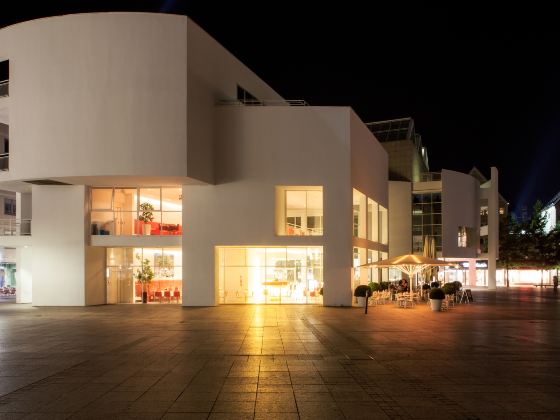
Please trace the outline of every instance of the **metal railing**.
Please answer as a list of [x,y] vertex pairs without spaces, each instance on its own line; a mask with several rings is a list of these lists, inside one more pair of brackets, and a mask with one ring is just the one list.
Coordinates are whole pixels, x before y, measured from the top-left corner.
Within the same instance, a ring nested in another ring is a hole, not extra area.
[[263,100],[247,99],[243,100],[239,99],[232,99],[230,100],[221,100],[217,101],[217,105],[226,106],[238,105],[241,106],[310,106],[305,100]]
[[9,96],[9,81],[7,80],[3,81],[0,81],[0,97]]
[[439,172],[425,172],[420,174],[420,181],[422,182],[437,181],[441,181],[441,173]]
[[31,236],[31,219],[17,219],[13,218],[11,219],[0,219],[0,236]]
[[1,153],[0,156],[0,171],[8,171],[9,169],[9,153]]

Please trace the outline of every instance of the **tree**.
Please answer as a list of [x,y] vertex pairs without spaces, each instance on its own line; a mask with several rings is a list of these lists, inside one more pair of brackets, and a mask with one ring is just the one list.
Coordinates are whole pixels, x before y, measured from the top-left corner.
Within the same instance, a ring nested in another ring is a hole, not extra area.
[[145,286],[148,287],[150,283],[154,276],[154,273],[151,267],[149,259],[141,259],[140,254],[136,254],[136,258],[141,261],[142,267],[136,270],[135,278],[141,283],[142,289],[142,299],[143,303],[147,303],[147,290],[145,290]]
[[522,227],[513,214],[506,215],[501,215],[499,219],[499,260],[498,262],[499,266],[505,269],[505,281],[506,287],[509,287],[509,269],[517,267],[524,263],[524,253],[523,251],[524,243],[522,235]]

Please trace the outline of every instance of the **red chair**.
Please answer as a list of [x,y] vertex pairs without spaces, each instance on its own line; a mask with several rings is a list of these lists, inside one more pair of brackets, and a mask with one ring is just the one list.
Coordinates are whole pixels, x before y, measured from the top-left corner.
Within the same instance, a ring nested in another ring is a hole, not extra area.
[[158,300],[161,304],[162,294],[162,292],[161,291],[157,291],[155,292],[155,296],[154,300]]
[[164,301],[166,298],[169,304],[170,302],[171,296],[171,292],[167,290],[168,291],[164,291]]
[[176,302],[179,303],[180,297],[180,291],[176,290],[175,290],[173,294],[173,298],[176,299]]

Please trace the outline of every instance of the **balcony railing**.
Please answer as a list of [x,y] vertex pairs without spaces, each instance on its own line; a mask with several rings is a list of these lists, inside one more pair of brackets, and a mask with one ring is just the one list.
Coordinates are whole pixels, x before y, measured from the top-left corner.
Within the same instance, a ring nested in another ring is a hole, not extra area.
[[9,96],[9,81],[7,80],[3,81],[0,81],[0,97]]
[[425,172],[420,174],[420,181],[422,182],[437,181],[441,181],[441,173],[439,172]]
[[233,106],[237,105],[244,106],[308,106],[309,104],[304,100],[268,100],[246,99],[245,100],[239,99],[234,99],[230,100],[219,100],[216,105],[227,106]]
[[0,156],[0,171],[8,171],[9,169],[9,153],[1,153]]
[[31,236],[31,219],[17,219],[13,218],[11,219],[0,219],[0,236]]

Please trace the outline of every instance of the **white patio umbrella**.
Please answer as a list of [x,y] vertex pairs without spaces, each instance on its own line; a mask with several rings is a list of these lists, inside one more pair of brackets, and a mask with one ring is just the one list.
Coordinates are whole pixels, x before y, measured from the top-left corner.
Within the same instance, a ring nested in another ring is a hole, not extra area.
[[409,254],[399,256],[383,260],[362,265],[359,267],[368,267],[388,268],[390,267],[395,268],[406,274],[410,277],[409,287],[410,295],[410,300],[412,300],[412,281],[415,275],[430,267],[439,266],[444,266],[455,265],[452,263],[440,260],[419,255]]

